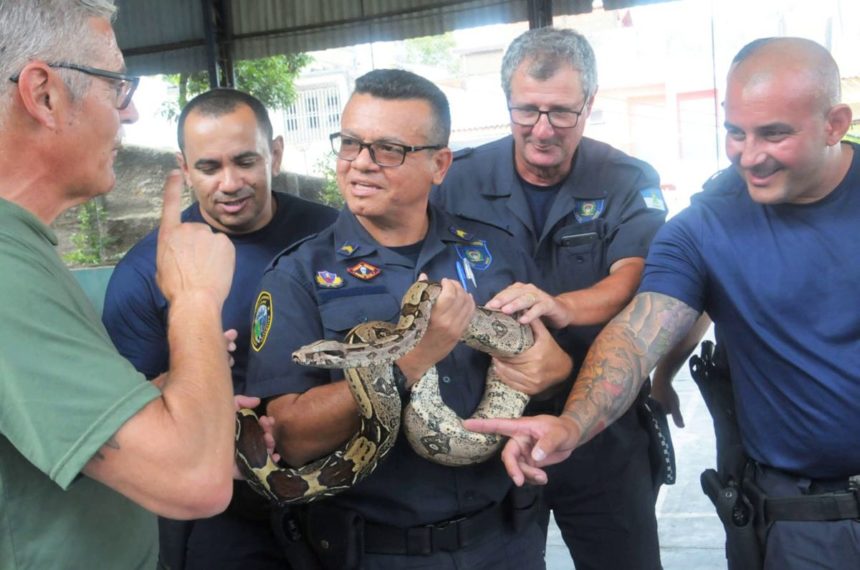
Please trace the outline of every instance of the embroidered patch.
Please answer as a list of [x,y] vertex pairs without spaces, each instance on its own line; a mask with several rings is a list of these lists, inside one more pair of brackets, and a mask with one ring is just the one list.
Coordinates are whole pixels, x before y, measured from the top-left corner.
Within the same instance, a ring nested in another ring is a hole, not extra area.
[[273,302],[270,293],[266,291],[262,291],[259,295],[255,304],[253,325],[252,326],[251,345],[254,351],[259,352],[265,343],[273,320]]
[[661,191],[659,188],[648,188],[640,190],[640,192],[647,208],[663,211],[667,211],[667,207]]
[[345,242],[338,250],[339,255],[347,256],[351,255],[357,251],[359,247],[356,245],[349,242]]
[[464,260],[468,261],[472,269],[481,270],[486,270],[490,265],[492,261],[492,255],[487,246],[486,241],[482,240],[477,240],[465,245],[461,245],[455,244],[455,248],[459,257]]
[[599,217],[602,213],[605,206],[605,200],[580,200],[576,199],[574,206],[574,215],[577,221],[581,223],[593,220]]
[[342,278],[336,274],[326,271],[318,271],[315,277],[315,280],[318,286],[325,288],[338,288],[343,286],[344,282]]
[[465,241],[471,241],[475,238],[473,234],[463,229],[454,226],[450,226],[449,229],[450,232],[457,237]]
[[367,281],[376,277],[381,273],[381,269],[365,261],[361,261],[352,267],[347,268],[347,272],[357,278]]

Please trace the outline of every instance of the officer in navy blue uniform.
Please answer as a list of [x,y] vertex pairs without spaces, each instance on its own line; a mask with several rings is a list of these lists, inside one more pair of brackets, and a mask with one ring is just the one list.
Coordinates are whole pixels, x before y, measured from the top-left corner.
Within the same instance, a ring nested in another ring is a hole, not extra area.
[[[427,205],[431,186],[441,181],[453,158],[447,144],[450,127],[448,104],[443,92],[427,80],[404,70],[377,70],[360,77],[342,116],[341,131],[332,135],[339,186],[348,206],[331,227],[281,255],[263,277],[255,312],[256,323],[249,369],[249,393],[268,399],[267,412],[276,420],[275,433],[281,455],[292,465],[302,465],[333,450],[357,431],[359,414],[341,372],[303,367],[291,362],[290,352],[317,339],[341,339],[352,326],[371,320],[397,322],[402,294],[422,275],[442,283],[442,291],[433,309],[427,331],[417,347],[395,362],[405,387],[410,387],[434,364],[439,372],[443,399],[459,416],[470,416],[481,398],[491,358],[457,343],[477,304],[484,303],[512,282],[536,279],[535,267],[504,232],[478,222],[465,221]],[[544,541],[535,516],[535,504],[522,504],[497,456],[477,466],[451,467],[436,464],[416,454],[401,433],[391,452],[370,476],[342,494],[308,505],[304,530],[326,567],[380,569],[425,567],[440,568],[542,568]],[[495,361],[504,382],[531,395],[567,377],[572,363],[542,324],[535,324],[536,346],[517,357]]]
[[[457,215],[486,222],[510,234],[537,262],[545,288],[516,283],[488,305],[509,312],[526,310],[522,323],[543,316],[578,367],[600,329],[631,299],[639,283],[649,243],[665,219],[666,209],[659,187],[659,177],[651,166],[596,140],[584,138],[582,133],[598,87],[594,55],[586,39],[574,30],[532,29],[514,40],[503,58],[502,81],[510,109],[512,135],[479,147],[458,152],[448,175],[431,200]],[[660,565],[648,436],[635,406],[617,422],[573,454],[568,461],[547,470],[549,479],[543,495],[555,518],[578,569],[655,569]],[[560,413],[573,382],[574,374],[558,389],[542,396],[531,404],[526,413]]]
[[[198,201],[183,212],[182,222],[202,222],[229,236],[236,249],[236,268],[230,292],[222,308],[223,328],[237,331],[232,372],[234,393],[244,394],[250,333],[249,320],[260,278],[273,257],[291,243],[328,226],[338,215],[332,208],[271,190],[271,176],[279,171],[283,150],[282,137],[274,137],[266,109],[256,98],[234,89],[216,89],[197,96],[184,107],[178,126],[180,152],[177,156],[188,186],[192,188]],[[268,505],[243,482],[235,482],[233,499],[225,514],[191,523],[160,519],[161,563],[170,568],[285,568],[285,545],[278,542],[269,521],[273,515]],[[150,379],[167,370],[169,357],[167,338],[168,304],[155,282],[157,229],[134,246],[113,271],[106,294],[103,321],[118,351]]]

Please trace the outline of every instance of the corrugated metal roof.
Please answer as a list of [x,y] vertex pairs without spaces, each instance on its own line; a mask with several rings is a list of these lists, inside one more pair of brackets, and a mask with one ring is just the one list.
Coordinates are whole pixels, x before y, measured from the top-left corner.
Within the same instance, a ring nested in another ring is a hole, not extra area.
[[[221,0],[227,12],[222,40],[231,45],[234,60],[255,59],[274,54],[305,52],[365,43],[439,34],[452,30],[497,23],[528,21],[528,0]],[[130,71],[142,75],[202,70],[208,68],[204,20],[204,6],[210,0],[116,0],[120,11],[115,27],[118,40]],[[592,0],[555,0],[551,4],[554,15],[581,13],[591,11]],[[666,0],[604,0],[604,4],[634,4]]]

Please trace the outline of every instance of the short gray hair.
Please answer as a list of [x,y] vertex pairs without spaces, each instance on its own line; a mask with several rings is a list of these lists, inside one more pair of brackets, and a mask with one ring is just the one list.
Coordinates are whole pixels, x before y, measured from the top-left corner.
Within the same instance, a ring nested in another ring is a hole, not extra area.
[[[82,30],[88,30],[88,21],[92,18],[102,18],[112,21],[117,10],[113,0],[0,0],[0,117],[4,116],[13,83],[8,79],[18,73],[30,61],[37,59],[49,62],[63,62],[89,64],[87,60],[97,49],[98,38],[88,32],[82,34]],[[69,70],[60,70],[74,98],[79,98],[86,92],[91,80],[87,75]]]
[[522,34],[511,43],[503,58],[501,72],[501,82],[506,98],[510,101],[512,75],[523,62],[528,61],[527,75],[539,80],[546,80],[553,76],[562,65],[567,65],[581,72],[582,84],[586,100],[597,91],[597,73],[595,56],[592,48],[586,38],[575,30],[546,27],[529,30]]

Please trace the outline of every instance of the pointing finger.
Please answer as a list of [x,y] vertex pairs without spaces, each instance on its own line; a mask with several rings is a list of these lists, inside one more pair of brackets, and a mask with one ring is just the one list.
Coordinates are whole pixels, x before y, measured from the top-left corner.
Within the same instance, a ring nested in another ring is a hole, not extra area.
[[160,230],[169,232],[173,228],[179,226],[181,222],[181,194],[183,187],[183,181],[181,171],[177,169],[173,169],[168,175],[163,186],[163,208],[161,220]]

